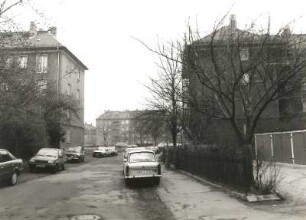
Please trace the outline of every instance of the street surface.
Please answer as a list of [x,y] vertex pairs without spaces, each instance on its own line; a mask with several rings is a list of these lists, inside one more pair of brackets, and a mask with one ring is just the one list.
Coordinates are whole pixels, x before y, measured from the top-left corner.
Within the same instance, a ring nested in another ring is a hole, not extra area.
[[26,173],[21,176],[20,183],[13,187],[0,187],[0,220],[21,220],[26,219],[34,220],[38,219],[67,220],[72,219],[78,215],[97,215],[106,220],[133,219],[137,220],[144,219],[186,220],[191,219],[213,220],[276,219],[306,219],[306,209],[300,208],[298,212],[294,211],[283,202],[277,203],[267,203],[263,205],[250,205],[229,196],[218,189],[198,182],[189,177],[172,170],[164,170],[164,175],[159,186],[154,186],[148,183],[135,185],[131,187],[126,187],[122,174],[122,156],[103,158],[92,158],[88,155],[85,163],[77,164],[66,164],[66,170],[55,174],[41,173],[30,174]]

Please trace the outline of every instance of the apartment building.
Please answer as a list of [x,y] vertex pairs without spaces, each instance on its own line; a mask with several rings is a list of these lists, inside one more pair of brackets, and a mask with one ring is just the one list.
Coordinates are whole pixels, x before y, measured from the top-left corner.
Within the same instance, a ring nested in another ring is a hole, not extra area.
[[84,145],[84,84],[85,72],[87,68],[82,61],[65,46],[58,41],[56,37],[57,33],[57,27],[51,27],[47,30],[38,30],[35,23],[31,22],[29,31],[15,32],[7,32],[1,34],[1,40],[2,44],[0,46],[6,54],[6,63],[18,62],[19,68],[28,69],[34,73],[41,86],[42,89],[50,89],[54,91],[58,94],[61,94],[76,100],[78,105],[76,116],[67,110],[67,118],[70,120],[60,120],[60,123],[65,132],[65,136],[59,144],[60,148],[65,148],[69,146],[80,145]]

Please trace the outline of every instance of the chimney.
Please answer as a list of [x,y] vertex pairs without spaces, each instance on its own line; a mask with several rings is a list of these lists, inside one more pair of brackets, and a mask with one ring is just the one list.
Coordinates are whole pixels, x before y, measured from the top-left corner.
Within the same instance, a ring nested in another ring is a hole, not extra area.
[[57,28],[54,26],[48,28],[50,29],[48,30],[49,32],[50,33],[54,36],[56,37],[57,32]]
[[282,32],[282,35],[285,36],[290,36],[291,35],[291,31],[289,26],[287,24],[286,28],[285,26]]
[[31,21],[30,23],[30,27],[29,32],[31,37],[33,37],[33,36],[37,35],[37,27],[34,21]]
[[236,15],[232,14],[231,16],[230,14],[230,26],[232,30],[237,29],[237,26]]

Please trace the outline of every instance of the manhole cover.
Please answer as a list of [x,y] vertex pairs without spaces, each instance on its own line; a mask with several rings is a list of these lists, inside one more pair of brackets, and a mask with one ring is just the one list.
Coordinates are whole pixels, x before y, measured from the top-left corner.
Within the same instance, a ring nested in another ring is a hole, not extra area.
[[100,220],[101,218],[100,216],[96,215],[77,215],[79,216],[74,216],[69,220]]

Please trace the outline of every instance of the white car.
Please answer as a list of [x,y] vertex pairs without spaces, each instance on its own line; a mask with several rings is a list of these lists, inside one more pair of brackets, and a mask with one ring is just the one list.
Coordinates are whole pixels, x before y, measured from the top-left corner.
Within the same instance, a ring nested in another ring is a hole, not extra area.
[[129,184],[132,180],[151,179],[153,180],[156,185],[158,185],[162,176],[161,171],[161,166],[159,162],[158,162],[154,152],[149,150],[133,150],[129,152],[128,152],[126,156],[123,161],[123,172],[126,184]]
[[102,147],[98,147],[98,149],[94,150],[93,153],[93,157],[103,157],[114,156],[118,154],[118,153],[115,147],[106,147],[100,146]]

